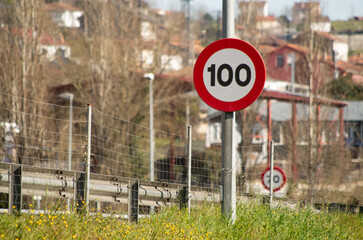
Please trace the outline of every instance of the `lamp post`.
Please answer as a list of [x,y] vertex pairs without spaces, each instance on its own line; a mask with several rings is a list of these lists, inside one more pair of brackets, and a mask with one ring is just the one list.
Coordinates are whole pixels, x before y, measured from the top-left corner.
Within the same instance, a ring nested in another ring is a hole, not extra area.
[[68,147],[68,170],[71,170],[72,156],[72,124],[73,106],[73,102],[74,94],[70,93],[66,92],[68,93],[63,93],[59,95],[61,98],[69,100],[69,130]]
[[154,181],[154,151],[155,147],[154,138],[153,120],[154,116],[153,111],[153,88],[154,74],[152,73],[145,73],[144,76],[144,78],[149,80],[149,111],[150,117],[149,115],[150,123],[149,121],[150,127],[150,153],[150,180],[153,181]]

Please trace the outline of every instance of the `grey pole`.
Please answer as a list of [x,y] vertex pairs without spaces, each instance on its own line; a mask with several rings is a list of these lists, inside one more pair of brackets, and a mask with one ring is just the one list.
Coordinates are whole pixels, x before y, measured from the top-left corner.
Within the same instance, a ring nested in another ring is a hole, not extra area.
[[69,100],[69,127],[68,146],[68,160],[67,169],[70,170],[71,170],[72,158],[72,128],[73,110],[73,102],[74,94],[67,92],[59,95],[60,98],[64,99]]
[[69,142],[68,151],[68,170],[71,170],[72,156],[72,128],[73,110],[73,94],[69,96],[70,105],[69,116],[69,139],[68,144]]
[[190,212],[190,207],[191,207],[190,203],[191,195],[191,173],[192,163],[191,165],[192,157],[192,126],[189,125],[188,128],[188,191],[187,189],[188,193],[187,192],[188,203],[187,201],[188,212]]
[[[222,115],[222,195],[223,193],[221,207],[222,213],[234,223],[236,216],[236,174],[234,154],[233,147],[234,134],[235,112],[223,112]],[[223,0],[223,38],[233,38],[235,33],[234,18],[234,0]]]
[[92,113],[92,105],[90,104],[88,104],[87,113],[87,123],[88,127],[87,134],[87,155],[86,174],[85,195],[85,202],[87,211],[88,213],[89,203],[89,194],[90,178],[90,174],[91,156],[91,131]]
[[222,24],[223,38],[231,38],[235,37],[235,28],[234,9],[235,9],[234,0],[223,0],[222,19]]
[[271,148],[270,157],[270,190],[269,188],[270,194],[270,208],[272,207],[273,195],[273,180],[274,164],[274,141],[271,141],[270,144]]
[[154,181],[154,150],[155,146],[154,139],[154,121],[153,116],[154,118],[153,109],[153,79],[150,78],[149,81],[149,98],[150,122],[150,180],[153,181]]
[[293,53],[292,52],[290,56],[291,58],[291,92],[293,92],[294,94],[295,90],[295,85],[294,87],[295,83],[295,54]]
[[[154,125],[153,100],[153,88],[154,74],[152,73],[145,73],[144,75],[144,79],[148,79],[149,81],[149,130],[150,152],[149,151],[150,164],[150,181],[154,181],[154,152],[155,148],[154,135]],[[154,207],[150,205],[150,214],[154,212]]]

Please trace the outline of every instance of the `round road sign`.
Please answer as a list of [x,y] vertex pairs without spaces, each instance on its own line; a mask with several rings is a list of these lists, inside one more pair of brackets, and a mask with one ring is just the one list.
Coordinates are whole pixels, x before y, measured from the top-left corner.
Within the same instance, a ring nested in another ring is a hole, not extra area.
[[240,110],[250,105],[258,98],[262,91],[265,83],[266,74],[264,62],[256,49],[248,43],[238,39],[226,38],[214,42],[208,46],[202,51],[197,60],[194,67],[193,77],[195,88],[202,100],[211,107],[221,111],[230,112]]
[[[273,192],[275,192],[279,190],[283,187],[286,182],[286,177],[282,169],[276,166],[275,165],[273,172]],[[262,183],[264,187],[268,190],[270,189],[270,167],[269,167],[262,173],[261,177]]]

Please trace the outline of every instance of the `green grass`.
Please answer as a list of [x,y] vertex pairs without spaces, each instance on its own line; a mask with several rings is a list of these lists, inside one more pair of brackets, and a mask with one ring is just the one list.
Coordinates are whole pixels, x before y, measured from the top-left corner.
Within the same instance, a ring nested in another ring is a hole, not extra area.
[[86,215],[52,213],[37,215],[23,214],[18,216],[5,214],[0,216],[0,239],[132,239],[262,239],[363,239],[363,216],[356,214],[324,211],[316,212],[310,209],[291,210],[280,208],[269,210],[268,206],[255,203],[243,203],[237,206],[237,218],[235,224],[231,224],[220,215],[220,204],[207,204],[193,208],[191,212],[181,211],[176,207],[164,208],[160,213],[140,219],[139,224],[131,224],[126,221],[111,217],[103,217],[99,214],[84,216]]
[[363,29],[363,22],[361,21],[333,21],[331,22],[333,30],[336,32],[346,32],[349,30],[351,30],[353,32],[358,31],[362,31]]

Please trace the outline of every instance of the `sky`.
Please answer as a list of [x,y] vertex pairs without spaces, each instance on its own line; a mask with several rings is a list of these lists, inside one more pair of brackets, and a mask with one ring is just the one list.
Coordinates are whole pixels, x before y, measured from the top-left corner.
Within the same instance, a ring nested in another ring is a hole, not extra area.
[[[323,15],[327,16],[332,20],[347,20],[353,16],[363,16],[363,0],[321,0],[320,2],[322,9]],[[222,4],[223,0],[190,0],[192,14],[201,11],[208,12],[212,14],[212,15],[216,15],[218,11],[222,11]],[[300,0],[296,1],[290,0],[267,0],[269,7],[269,11],[270,15],[280,16],[281,15],[286,15],[287,9],[291,9],[294,2],[305,2],[308,0]],[[181,11],[183,4],[184,0],[145,0],[150,3],[150,7],[155,8],[168,10]]]

